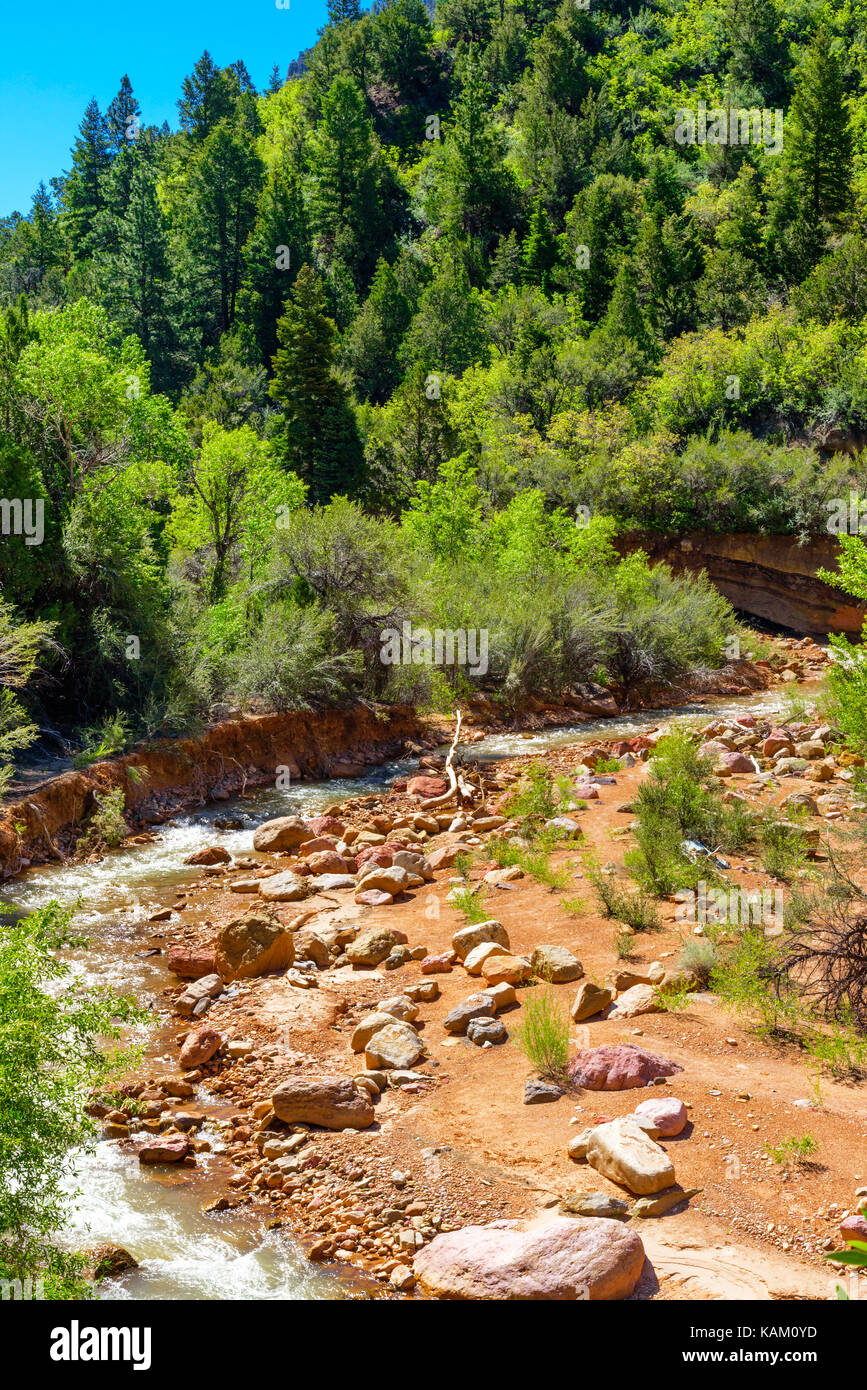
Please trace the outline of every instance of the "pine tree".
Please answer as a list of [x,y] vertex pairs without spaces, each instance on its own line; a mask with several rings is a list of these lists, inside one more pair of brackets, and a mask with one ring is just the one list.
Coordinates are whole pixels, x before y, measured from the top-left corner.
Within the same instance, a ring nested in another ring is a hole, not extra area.
[[818,31],[803,61],[785,126],[784,177],[797,183],[804,196],[813,219],[834,221],[851,206],[852,143],[847,100],[840,61],[833,49],[828,31],[823,26]]
[[330,24],[339,24],[346,21],[353,21],[361,18],[361,12],[358,0],[328,0],[327,7],[328,17]]
[[535,285],[547,292],[551,272],[557,261],[557,245],[540,194],[536,199],[530,221],[528,232],[523,244],[522,253],[523,276],[525,283]]
[[309,165],[311,176],[310,214],[311,230],[325,261],[340,258],[355,271],[377,243],[381,249],[384,230],[378,205],[374,164],[376,141],[363,99],[351,78],[339,75],[332,83],[324,99],[321,119],[310,140]]
[[275,63],[271,70],[268,84],[265,91],[265,95],[274,95],[280,90],[283,84],[281,79],[279,66]]
[[274,359],[274,374],[269,393],[283,407],[283,421],[276,443],[288,468],[309,482],[312,501],[325,502],[337,494],[351,494],[359,489],[362,471],[362,451],[355,420],[344,389],[333,373],[337,330],[327,311],[322,285],[309,264],[301,267],[278,326],[279,349]]
[[131,176],[129,201],[123,217],[119,219],[116,254],[103,258],[101,268],[106,305],[111,315],[125,332],[137,334],[154,365],[155,386],[159,389],[165,388],[167,367],[164,354],[168,346],[168,324],[165,305],[169,276],[168,240],[156,192],[156,172],[149,159],[140,159]]
[[72,153],[72,169],[66,181],[64,200],[68,216],[71,243],[76,257],[85,257],[91,252],[89,242],[97,216],[104,204],[101,183],[111,161],[108,125],[96,100],[92,99],[86,109]]
[[129,77],[124,73],[118,93],[107,109],[106,116],[110,153],[114,158],[130,142],[138,137],[139,130],[140,106],[134,95]]
[[203,142],[219,120],[228,114],[232,105],[229,85],[224,75],[214,63],[209,53],[206,49],[195,65],[192,74],[184,79],[182,86],[182,96],[177,103],[180,119],[181,128],[197,142]]
[[40,280],[49,269],[62,263],[62,240],[58,224],[57,213],[52,197],[44,183],[40,182],[33,197],[29,221],[30,225],[29,246],[33,266]]

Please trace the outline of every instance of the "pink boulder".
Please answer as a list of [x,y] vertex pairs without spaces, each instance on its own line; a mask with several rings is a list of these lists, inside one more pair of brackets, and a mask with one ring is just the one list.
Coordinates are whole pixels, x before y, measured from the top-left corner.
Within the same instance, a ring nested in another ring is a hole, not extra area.
[[173,973],[184,978],[193,979],[198,979],[215,972],[215,951],[211,948],[203,948],[171,947],[167,961],[168,969]]
[[774,729],[762,743],[762,753],[764,757],[774,757],[777,753],[785,752],[790,755],[794,755],[794,746],[790,735],[785,730]]
[[186,1070],[192,1069],[210,1060],[222,1044],[221,1034],[210,1026],[204,1025],[191,1031],[188,1035],[181,1049],[179,1059],[181,1067]]
[[344,822],[332,816],[323,815],[310,818],[307,822],[308,828],[314,836],[333,835],[341,837],[346,827]]
[[680,1072],[682,1068],[673,1061],[656,1055],[630,1044],[619,1044],[581,1050],[570,1061],[568,1069],[569,1079],[578,1087],[593,1091],[610,1091],[645,1087],[659,1077],[667,1077]]
[[443,795],[449,788],[449,783],[440,777],[424,775],[416,775],[407,782],[407,795],[428,799]]
[[685,1105],[680,1099],[663,1097],[642,1102],[635,1109],[635,1115],[651,1120],[662,1138],[674,1137],[682,1132],[688,1121],[688,1113]]
[[858,1241],[867,1243],[867,1217],[855,1214],[847,1217],[842,1220],[839,1227],[841,1235],[846,1242]]
[[175,1163],[183,1161],[191,1152],[191,1144],[189,1138],[184,1134],[162,1136],[147,1143],[139,1150],[138,1156],[140,1164],[150,1164]]
[[420,966],[422,974],[449,973],[452,969],[453,953],[442,953],[444,954],[433,956],[427,956],[421,961]]
[[732,773],[756,773],[756,767],[751,758],[742,753],[735,751],[727,751],[720,755],[719,762]]
[[315,875],[328,874],[347,874],[347,864],[345,859],[334,850],[322,850],[309,855],[306,860],[307,864]]
[[317,852],[330,851],[332,852],[336,850],[336,842],[333,838],[326,836],[316,836],[302,843],[298,851],[298,855],[306,859]]
[[394,899],[392,894],[384,890],[372,888],[356,892],[354,900],[356,904],[373,907],[384,906],[393,903]]

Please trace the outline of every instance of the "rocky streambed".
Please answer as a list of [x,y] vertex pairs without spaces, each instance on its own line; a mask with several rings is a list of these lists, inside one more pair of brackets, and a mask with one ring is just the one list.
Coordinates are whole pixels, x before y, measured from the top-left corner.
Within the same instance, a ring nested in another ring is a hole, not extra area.
[[[424,808],[439,775],[437,755],[381,767],[348,789],[342,780],[265,791],[165,826],[103,860],[31,872],[9,894],[22,908],[78,895],[92,944],[76,961],[81,972],[150,997],[159,1015],[142,1068],[115,1095],[95,1101],[105,1137],[82,1167],[83,1192],[73,1239],[126,1245],[140,1267],[102,1286],[109,1297],[329,1298],[371,1293],[481,1297],[682,1297],[685,1279],[709,1295],[728,1267],[727,1296],[768,1296],[768,1284],[825,1297],[821,1257],[853,1196],[864,1107],[843,1087],[831,1086],[809,1122],[826,1131],[827,1177],[817,1178],[795,1230],[785,1207],[801,1181],[770,1172],[759,1142],[803,1118],[803,1075],[764,1049],[699,993],[687,1016],[656,1011],[653,990],[675,968],[681,928],[671,919],[627,965],[618,967],[608,926],[588,900],[578,908],[584,852],[602,850],[616,873],[626,809],[663,718],[659,713],[556,731],[493,735],[472,745],[485,798],[468,813]],[[767,800],[799,791],[837,798],[815,815],[846,819],[852,800],[838,764],[822,787],[831,732],[808,722],[770,750],[782,718],[778,692],[716,705],[704,729],[735,794]],[[541,965],[573,1018],[575,1058],[607,1048],[626,1075],[638,1052],[672,1062],[666,1105],[649,1115],[626,1085],[596,1098],[585,1074],[571,1093],[547,1094],[513,1041],[534,969]],[[562,898],[527,874],[485,859],[487,840],[509,828],[497,802],[534,756],[580,780],[585,807],[553,863],[563,875]],[[561,1285],[507,1287],[533,1247],[533,1268],[566,1270]],[[708,1258],[701,1274],[683,1250],[724,1248],[722,1223],[742,1234],[735,1258]],[[458,896],[469,889],[484,905],[486,923],[465,927]],[[621,772],[594,776],[593,766],[614,748],[626,762]],[[502,1282],[483,1289],[494,1241]],[[661,1200],[666,1222],[648,1230],[654,1210],[633,1205]],[[736,1189],[727,1178],[732,1155],[745,1175]],[[726,760],[752,757],[749,773]]]

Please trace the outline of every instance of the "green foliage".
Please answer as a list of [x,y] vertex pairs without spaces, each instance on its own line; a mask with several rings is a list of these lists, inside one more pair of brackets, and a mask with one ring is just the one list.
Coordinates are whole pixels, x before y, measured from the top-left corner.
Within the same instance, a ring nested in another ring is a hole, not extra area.
[[96,794],[97,808],[92,814],[87,824],[87,831],[78,842],[76,851],[80,854],[117,848],[129,834],[129,828],[124,817],[125,797],[123,789],[117,788],[102,795]]
[[467,884],[463,886],[453,888],[450,893],[450,904],[463,915],[465,921],[468,925],[486,921],[489,917],[485,904],[481,901],[480,892],[478,886],[474,888]]
[[131,733],[128,720],[123,713],[117,713],[102,721],[100,725],[83,729],[81,734],[82,748],[73,759],[73,765],[78,768],[82,768],[104,759],[110,758],[124,751],[131,741]]
[[818,1151],[819,1145],[814,1136],[808,1134],[803,1136],[789,1136],[780,1141],[778,1145],[765,1144],[765,1149],[769,1156],[779,1165],[784,1165],[793,1160],[799,1164],[807,1161]]
[[132,1061],[129,1053],[105,1044],[118,1041],[123,1026],[143,1021],[145,1016],[130,999],[117,997],[104,990],[83,988],[58,952],[62,947],[81,943],[70,930],[70,914],[54,902],[20,920],[7,919],[0,933],[0,1246],[0,1280],[44,1278],[47,1298],[64,1299],[87,1297],[82,1260],[61,1250],[55,1243],[67,1219],[72,1201],[68,1188],[74,1151],[93,1143],[94,1126],[81,1109],[88,1089],[103,1085]]
[[621,887],[613,877],[598,873],[589,873],[589,877],[604,915],[618,921],[631,928],[635,932],[659,930],[661,923],[654,901],[642,892],[631,892]]
[[718,959],[718,951],[715,942],[707,937],[700,938],[690,937],[685,940],[678,959],[678,969],[691,971],[699,980],[702,986],[708,986]]
[[569,1036],[569,1019],[562,1007],[556,992],[550,985],[526,995],[522,1011],[523,1022],[513,1030],[513,1039],[539,1075],[557,1081],[564,1077],[568,1058]]

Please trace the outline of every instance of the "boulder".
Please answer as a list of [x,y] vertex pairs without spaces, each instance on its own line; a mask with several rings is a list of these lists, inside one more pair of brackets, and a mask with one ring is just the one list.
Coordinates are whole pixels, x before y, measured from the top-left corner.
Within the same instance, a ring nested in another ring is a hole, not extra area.
[[599,986],[588,980],[580,985],[571,1009],[572,1019],[576,1022],[580,1022],[601,1012],[612,1002],[613,996],[611,989]]
[[718,767],[724,769],[733,774],[744,773],[756,773],[756,766],[750,757],[737,751],[723,752],[719,758]]
[[421,982],[405,987],[404,994],[414,1002],[433,1002],[440,997],[440,988],[437,981],[432,980]]
[[377,1030],[365,1049],[366,1066],[370,1069],[392,1069],[409,1070],[425,1055],[425,1048],[411,1024],[398,1022],[390,1018],[388,1026]]
[[491,1017],[494,1012],[493,1000],[486,994],[479,993],[470,996],[450,1011],[443,1020],[443,1025],[450,1034],[464,1034],[470,1021],[475,1018],[486,1016]]
[[258,881],[258,887],[260,895],[265,901],[272,902],[298,901],[304,899],[308,894],[310,890],[306,879],[291,871],[284,871]]
[[345,822],[335,817],[327,815],[311,817],[306,823],[309,832],[316,836],[327,834],[337,836],[341,836],[346,829]]
[[492,955],[503,955],[504,947],[500,944],[488,941],[474,947],[466,956],[463,961],[464,967],[471,976],[480,976],[484,962]]
[[278,1087],[271,1096],[271,1103],[276,1117],[286,1123],[304,1123],[317,1125],[330,1130],[365,1129],[374,1121],[374,1111],[370,1096],[357,1088],[349,1078],[328,1078],[304,1076],[293,1076]]
[[192,853],[184,859],[183,864],[201,866],[211,866],[231,862],[231,856],[225,848],[217,846],[209,846]]
[[377,1011],[362,1018],[355,1028],[351,1036],[350,1043],[352,1050],[356,1052],[364,1051],[370,1041],[379,1030],[390,1025],[394,1022],[393,1016],[383,1012]]
[[499,1044],[506,1041],[508,1037],[507,1029],[500,1019],[481,1016],[471,1019],[467,1025],[466,1035],[475,1045],[480,1046],[486,1043]]
[[762,742],[762,755],[767,758],[774,758],[782,752],[789,756],[794,755],[794,746],[790,735],[784,730],[774,729]]
[[393,866],[401,868],[420,877],[425,881],[431,881],[433,877],[432,871],[425,856],[408,850],[398,850],[393,857]]
[[484,882],[493,885],[512,883],[524,877],[524,870],[517,865],[506,866],[506,867],[491,869],[484,874]]
[[532,969],[529,959],[522,957],[504,954],[497,956],[491,956],[483,963],[480,974],[490,984],[495,984],[503,982],[514,985],[518,984],[528,979],[532,973]]
[[578,839],[582,834],[581,826],[572,818],[564,815],[552,818],[546,822],[546,828],[556,833],[557,837],[563,839]]
[[644,984],[637,984],[619,995],[608,1016],[610,1018],[630,1018],[645,1014],[662,1011],[657,999],[655,986]]
[[453,967],[453,952],[448,952],[435,955],[430,955],[423,958],[420,963],[421,974],[450,973]]
[[617,1221],[558,1217],[526,1228],[519,1221],[498,1221],[485,1226],[470,1226],[438,1235],[415,1255],[413,1269],[424,1290],[432,1297],[451,1300],[496,1301],[599,1301],[624,1299],[633,1292],[644,1265],[644,1250],[640,1237]]
[[393,865],[389,867],[374,865],[368,869],[367,865],[357,880],[357,884],[360,891],[378,890],[395,896],[403,892],[412,885],[411,878],[407,870]]
[[867,1243],[867,1217],[860,1214],[851,1214],[840,1221],[839,1231],[844,1241],[848,1243],[857,1241]]
[[563,983],[577,980],[584,974],[582,964],[567,948],[557,945],[546,945],[535,948],[531,962],[535,974],[552,983]]
[[419,1016],[419,1005],[403,993],[380,1001],[377,1006],[377,1012],[388,1014],[401,1021],[413,1023]]
[[220,931],[214,959],[219,973],[225,981],[260,976],[271,971],[285,969],[291,966],[295,957],[294,937],[276,917],[252,913],[230,923]]
[[561,1200],[559,1210],[565,1214],[587,1217],[604,1218],[622,1220],[629,1214],[629,1203],[622,1199],[600,1192],[585,1193],[571,1194]]
[[428,856],[428,862],[431,869],[435,871],[440,869],[452,867],[460,854],[472,854],[474,847],[459,843],[440,847],[431,852]]
[[313,929],[307,928],[298,931],[294,934],[295,960],[310,960],[320,969],[326,968],[331,962],[331,956],[329,948],[325,941]]
[[634,1113],[638,1117],[644,1117],[650,1120],[663,1138],[674,1137],[683,1131],[688,1121],[688,1114],[685,1104],[675,1097],[662,1097],[644,1101],[637,1106]]
[[616,1044],[581,1050],[571,1059],[568,1069],[570,1079],[575,1086],[594,1091],[631,1089],[648,1086],[658,1077],[667,1077],[681,1072],[682,1068],[674,1062],[630,1044]]
[[438,797],[448,791],[450,785],[448,781],[440,777],[425,775],[418,775],[409,779],[406,790],[409,796],[418,798],[423,800]]
[[500,983],[486,987],[482,992],[491,999],[495,1013],[516,1003],[517,999],[516,990],[514,986],[505,982]]
[[393,895],[380,889],[366,889],[356,893],[354,899],[355,903],[362,906],[377,907],[386,906],[392,904],[394,900]]
[[586,1158],[592,1167],[610,1180],[627,1187],[636,1195],[655,1194],[671,1186],[676,1182],[674,1166],[666,1153],[629,1115],[597,1126],[592,1130],[587,1147]]
[[188,984],[176,1001],[175,1006],[179,1013],[188,1017],[195,1012],[202,1012],[198,1007],[204,1000],[208,1000],[218,997],[223,991],[223,979],[216,973],[202,976]]
[[566,1093],[561,1086],[535,1078],[530,1078],[525,1083],[523,1104],[531,1105],[556,1102]]
[[654,962],[647,966],[638,966],[627,969],[618,967],[611,971],[606,978],[606,982],[616,994],[621,994],[640,984],[660,984],[665,977],[665,968],[661,962]]
[[335,850],[322,850],[306,856],[306,862],[313,874],[317,876],[326,874],[337,875],[347,874],[347,867],[346,860]]
[[485,943],[494,943],[508,952],[510,944],[507,932],[499,921],[492,919],[464,927],[455,932],[452,938],[452,946],[459,960],[463,961],[474,948]]
[[373,967],[385,960],[395,945],[406,941],[405,934],[382,926],[368,928],[361,932],[346,948],[346,956],[352,965]]
[[213,948],[192,948],[177,946],[170,948],[167,964],[168,969],[178,976],[195,980],[214,973],[215,969],[215,954]]
[[343,874],[323,874],[316,877],[312,887],[315,892],[327,892],[355,887],[355,877],[348,873]]
[[193,1151],[190,1139],[184,1134],[168,1134],[146,1142],[137,1154],[140,1163],[146,1165],[181,1162]]
[[268,821],[259,826],[254,833],[253,846],[257,852],[270,852],[295,849],[311,838],[310,829],[305,821],[297,816],[285,816]]
[[179,1054],[179,1062],[182,1070],[190,1070],[199,1066],[208,1061],[218,1050],[222,1043],[221,1033],[206,1025],[195,1029],[187,1035]]
[[103,1243],[90,1248],[86,1252],[93,1279],[116,1278],[130,1270],[138,1268],[138,1261],[125,1249],[117,1245]]

